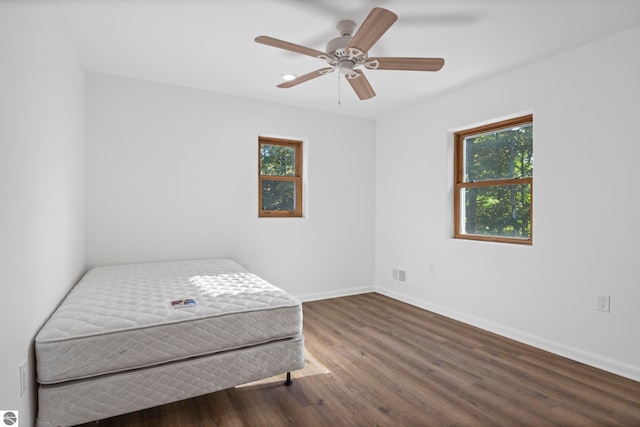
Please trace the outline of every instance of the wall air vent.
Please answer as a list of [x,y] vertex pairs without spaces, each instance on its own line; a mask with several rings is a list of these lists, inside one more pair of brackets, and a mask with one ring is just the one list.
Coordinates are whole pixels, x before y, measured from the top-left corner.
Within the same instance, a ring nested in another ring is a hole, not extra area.
[[394,268],[392,272],[392,279],[397,282],[405,284],[407,283],[407,279],[406,270],[403,270]]

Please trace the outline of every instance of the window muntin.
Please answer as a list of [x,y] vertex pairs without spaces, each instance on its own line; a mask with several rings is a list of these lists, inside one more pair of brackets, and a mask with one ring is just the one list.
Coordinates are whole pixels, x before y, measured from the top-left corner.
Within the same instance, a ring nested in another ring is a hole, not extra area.
[[302,141],[260,137],[258,155],[259,195],[259,217],[302,217]]
[[528,244],[532,244],[533,157],[533,115],[529,115],[455,133],[455,150],[454,237],[469,239]]

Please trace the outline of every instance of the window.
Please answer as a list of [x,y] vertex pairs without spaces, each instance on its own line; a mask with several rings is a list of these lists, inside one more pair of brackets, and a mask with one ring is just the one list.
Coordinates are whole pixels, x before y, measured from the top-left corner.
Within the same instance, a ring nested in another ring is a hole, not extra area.
[[259,137],[259,217],[302,217],[302,142],[298,141]]
[[467,239],[526,244],[532,244],[533,158],[533,115],[528,115],[455,133],[454,161],[455,165],[454,214],[454,237]]

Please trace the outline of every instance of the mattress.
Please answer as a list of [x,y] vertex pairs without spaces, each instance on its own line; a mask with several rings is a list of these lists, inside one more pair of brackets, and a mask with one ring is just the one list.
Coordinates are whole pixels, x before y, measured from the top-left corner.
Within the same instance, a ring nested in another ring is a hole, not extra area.
[[101,267],[90,270],[70,292],[36,336],[35,343],[38,382],[45,385],[91,378],[113,373],[131,371],[267,343],[274,341],[299,337],[302,333],[302,307],[297,299],[248,271],[234,261],[223,259],[162,262]]

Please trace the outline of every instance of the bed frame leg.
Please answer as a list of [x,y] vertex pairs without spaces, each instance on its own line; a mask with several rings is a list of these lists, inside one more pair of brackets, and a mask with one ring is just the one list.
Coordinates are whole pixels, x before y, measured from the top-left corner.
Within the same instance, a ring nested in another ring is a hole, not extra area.
[[289,372],[287,372],[286,380],[284,384],[286,386],[291,386],[293,384],[291,378],[291,373]]

